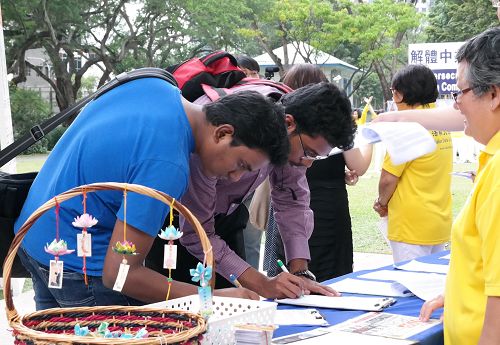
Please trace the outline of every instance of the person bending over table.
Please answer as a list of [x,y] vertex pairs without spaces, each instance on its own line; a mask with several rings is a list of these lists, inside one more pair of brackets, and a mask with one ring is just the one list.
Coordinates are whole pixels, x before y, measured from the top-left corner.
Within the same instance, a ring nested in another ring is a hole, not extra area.
[[[310,270],[320,282],[352,272],[353,268],[353,250],[351,221],[346,184],[355,185],[359,177],[365,173],[370,163],[372,154],[372,145],[367,145],[359,148],[355,148],[315,161],[313,165],[307,169],[306,177],[310,191],[310,207],[314,214],[314,227],[308,243],[311,260],[308,265]],[[269,277],[273,277],[282,272],[277,263],[277,259],[285,261],[286,257],[280,232],[273,216],[273,212],[269,211],[269,225],[266,232],[264,266]],[[327,77],[316,64],[298,64],[289,68],[282,81],[293,89],[297,89],[305,85],[327,81]]]
[[[65,191],[78,186],[98,182],[116,182],[140,184],[164,192],[177,199],[185,193],[188,184],[190,155],[196,153],[199,158],[199,167],[209,179],[230,176],[239,176],[247,171],[257,171],[271,163],[277,166],[285,162],[289,151],[283,108],[255,92],[247,92],[222,98],[217,102],[202,107],[191,103],[182,98],[179,90],[165,81],[155,78],[143,78],[119,86],[88,104],[65,133],[52,151],[33,184],[15,227],[16,232],[31,214],[46,201]],[[122,193],[107,191],[87,194],[87,213],[99,220],[89,231],[92,236],[92,256],[87,259],[88,287],[85,283],[82,259],[74,253],[60,258],[65,261],[62,289],[48,288],[49,261],[55,257],[45,252],[44,245],[56,236],[56,212],[46,212],[27,232],[19,252],[22,262],[32,276],[37,309],[105,305],[123,305],[149,303],[165,300],[168,287],[166,277],[145,267],[143,262],[167,214],[169,207],[155,199],[129,192],[125,206]],[[74,219],[83,213],[82,198],[73,198],[60,204],[59,237],[67,242],[69,249],[76,248],[77,231],[72,224]],[[111,289],[116,281],[122,257],[111,250],[112,245],[124,238],[124,214],[126,204],[127,238],[137,246],[137,255],[128,257],[129,271],[121,293]],[[197,286],[173,281],[170,297],[175,298],[197,293]],[[258,298],[257,294],[245,289],[231,289],[214,293],[237,297]],[[162,128],[170,128],[166,134]]]
[[[313,215],[309,205],[309,192],[304,171],[319,157],[325,156],[335,147],[348,148],[352,146],[356,127],[351,118],[351,109],[348,97],[333,84],[325,82],[306,86],[283,96],[281,102],[285,108],[286,117],[285,121],[291,149],[286,166],[270,165],[257,171],[235,176],[229,175],[219,179],[207,178],[201,169],[199,157],[194,154],[190,162],[191,168],[189,188],[182,201],[198,218],[207,232],[213,247],[217,271],[227,280],[231,274],[235,275],[243,286],[267,298],[299,297],[304,291],[334,296],[337,292],[314,281],[308,270],[309,251],[308,242],[313,226]],[[271,196],[287,253],[289,273],[283,272],[275,278],[268,278],[245,262],[243,247],[225,242],[240,235],[248,220],[248,211],[242,203],[269,175],[272,188]],[[180,243],[192,254],[199,258],[203,256],[202,248],[192,227],[181,220],[181,226],[184,233]],[[188,262],[189,260],[182,259],[177,262]],[[156,257],[157,267],[161,264]],[[192,256],[193,262],[199,260]],[[181,275],[184,270],[177,270]],[[188,275],[182,279],[189,279]]]

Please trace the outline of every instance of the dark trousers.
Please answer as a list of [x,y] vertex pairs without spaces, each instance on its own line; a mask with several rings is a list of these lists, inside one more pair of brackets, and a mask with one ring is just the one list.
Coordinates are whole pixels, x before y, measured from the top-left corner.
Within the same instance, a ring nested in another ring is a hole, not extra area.
[[[244,204],[241,204],[234,212],[229,215],[217,215],[215,218],[215,233],[224,240],[229,247],[244,260],[246,259],[243,235],[243,230],[246,226],[249,216],[248,211]],[[171,272],[174,280],[196,284],[191,281],[189,270],[196,267],[197,263],[201,261],[189,253],[185,247],[183,247],[178,240],[173,243],[177,245],[177,268]],[[164,245],[168,242],[156,237],[152,247],[144,262],[147,267],[168,277],[168,270],[163,268]],[[231,283],[219,274],[216,275],[216,288],[221,288],[234,287]],[[173,223],[175,227],[179,227],[178,216],[176,213]]]

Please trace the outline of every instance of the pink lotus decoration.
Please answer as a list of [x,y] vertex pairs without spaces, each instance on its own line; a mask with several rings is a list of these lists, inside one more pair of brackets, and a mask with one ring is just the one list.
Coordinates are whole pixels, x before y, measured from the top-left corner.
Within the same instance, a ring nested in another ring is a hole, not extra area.
[[72,222],[73,227],[84,228],[90,228],[99,222],[98,221],[98,220],[90,215],[86,213],[85,213],[80,216],[74,218],[74,222]]
[[62,240],[62,239],[58,241],[55,239],[51,242],[50,246],[48,243],[44,248],[45,252],[46,252],[55,256],[59,256],[73,253],[76,250],[68,250],[66,241]]

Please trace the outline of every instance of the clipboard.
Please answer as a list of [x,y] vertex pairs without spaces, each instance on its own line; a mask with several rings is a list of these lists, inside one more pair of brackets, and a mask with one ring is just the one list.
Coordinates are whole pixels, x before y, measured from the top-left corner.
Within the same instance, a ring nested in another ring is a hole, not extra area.
[[389,297],[367,297],[347,296],[333,297],[318,295],[308,295],[295,299],[277,299],[276,302],[281,304],[285,304],[301,306],[349,310],[374,311],[381,311],[395,303],[396,299]]

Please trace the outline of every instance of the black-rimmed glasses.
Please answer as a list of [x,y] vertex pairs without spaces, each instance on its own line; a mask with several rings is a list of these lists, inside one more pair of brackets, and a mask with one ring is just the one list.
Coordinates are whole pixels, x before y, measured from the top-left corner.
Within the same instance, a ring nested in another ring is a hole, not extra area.
[[461,90],[457,91],[459,92],[454,92],[452,93],[452,97],[453,97],[455,102],[457,102],[458,97],[461,95],[463,95],[472,90],[474,89],[471,87]]
[[315,155],[315,156],[308,154],[303,144],[303,143],[300,132],[297,132],[302,149],[304,153],[304,155],[299,159],[306,160],[321,160],[325,159],[329,157],[327,154],[327,156]]

